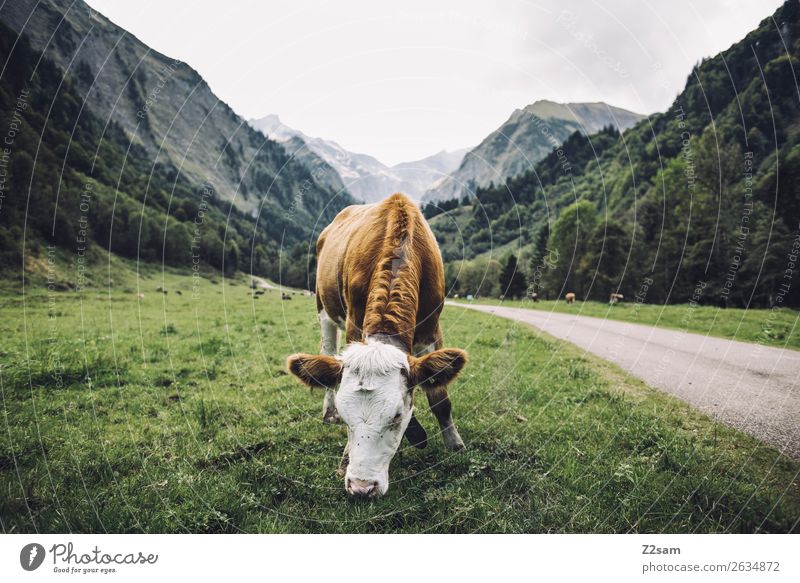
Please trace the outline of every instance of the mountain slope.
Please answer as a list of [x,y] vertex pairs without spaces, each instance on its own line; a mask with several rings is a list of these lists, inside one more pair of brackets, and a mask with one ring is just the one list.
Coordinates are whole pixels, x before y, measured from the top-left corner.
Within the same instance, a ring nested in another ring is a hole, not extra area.
[[296,213],[312,223],[336,194],[315,181],[311,173],[296,160],[289,158],[281,146],[253,130],[226,105],[217,98],[196,71],[151,49],[82,2],[67,0],[17,0],[0,7],[0,19],[16,32],[23,32],[35,50],[42,52],[73,79],[75,91],[85,99],[99,119],[114,121],[158,163],[171,165],[195,184],[209,184],[222,200],[232,201],[240,209],[248,213],[264,212],[279,218],[295,199],[295,192],[306,179],[313,183],[305,190]]
[[631,127],[645,116],[601,103],[570,103],[564,104],[543,100],[514,111],[508,120],[466,155],[458,169],[450,176],[444,178],[432,186],[423,196],[422,201],[441,201],[460,196],[466,192],[473,192],[475,188],[501,182],[529,170],[555,147],[559,146],[569,135],[576,131],[592,135],[607,125],[623,130]]
[[[7,65],[0,81],[0,123],[5,127],[14,127],[13,138],[3,157],[3,202],[0,215],[1,268],[33,268],[44,254],[44,244],[53,245],[81,260],[84,266],[99,255],[100,247],[125,257],[177,266],[190,264],[192,247],[202,262],[221,269],[227,256],[229,270],[239,267],[238,246],[247,244],[254,220],[235,211],[226,219],[225,205],[211,192],[201,192],[169,168],[153,164],[144,148],[134,144],[117,124],[107,125],[83,106],[70,78],[64,79],[58,67],[31,48],[27,41],[0,23],[0,60]],[[67,269],[67,284],[80,286],[78,269]],[[268,234],[266,230],[257,237],[258,244],[268,244]],[[227,250],[218,234],[227,236]],[[201,216],[200,225],[191,221]],[[191,242],[197,234],[197,245]]]
[[431,156],[415,161],[397,164],[391,168],[392,172],[405,182],[412,185],[411,190],[415,193],[413,198],[420,198],[435,184],[456,170],[460,165],[470,148],[463,148],[458,150],[450,151],[443,150]]
[[[139,125],[126,126],[136,102],[131,96],[144,90],[125,85],[113,100],[117,105],[112,114],[107,105],[114,88],[89,72],[98,54],[82,52],[88,47],[105,47],[110,33],[121,46],[126,37],[143,56],[131,81],[142,71],[145,79],[152,71],[149,49],[78,2],[63,21],[55,3],[40,4],[20,36],[5,24],[24,1],[0,8],[0,59],[6,66],[0,78],[0,125],[14,129],[12,143],[3,154],[0,206],[0,269],[16,278],[20,268],[41,274],[52,251],[66,261],[89,268],[105,258],[107,252],[129,258],[191,269],[249,270],[294,286],[309,286],[309,266],[305,253],[311,240],[351,198],[322,187],[318,177],[287,155],[283,147],[251,129],[219,102],[200,118],[190,118],[197,105],[189,98],[170,126],[151,127],[155,110],[174,108],[175,94],[165,82],[143,107]],[[81,46],[70,43],[84,17],[103,25],[88,30]],[[65,281],[74,286],[81,276],[73,265],[59,269]],[[200,136],[219,141],[221,148],[195,149]],[[205,99],[216,99],[201,80],[192,91]],[[45,55],[30,44],[53,36]],[[196,127],[194,145],[184,140],[181,131]],[[205,165],[196,172],[187,171],[189,158]],[[233,126],[240,132],[227,142],[221,136]],[[116,49],[106,54],[109,64],[116,59]],[[117,64],[106,68],[124,67],[126,56]],[[59,63],[71,64],[66,75]],[[158,148],[151,147],[160,135]]]
[[[800,96],[795,80],[800,72],[800,4],[790,0],[741,41],[715,57],[703,60],[689,75],[686,86],[666,112],[653,115],[622,134],[607,130],[590,136],[574,133],[561,148],[554,150],[531,171],[508,181],[503,187],[477,189],[477,205],[454,209],[460,230],[443,249],[446,258],[473,257],[503,246],[516,248],[539,297],[556,298],[571,290],[580,298],[606,300],[613,291],[642,302],[784,307],[800,305],[800,284],[795,260],[800,246]],[[436,232],[446,236],[452,221],[444,214],[432,221]],[[772,334],[770,322],[764,322],[764,334]]]
[[298,139],[307,145],[307,150],[335,169],[347,189],[356,197],[367,202],[376,202],[396,192],[402,192],[417,200],[435,182],[456,169],[467,150],[443,151],[420,160],[398,164],[392,167],[387,166],[372,156],[348,151],[333,141],[309,136],[284,124],[277,115],[271,114],[262,118],[250,120],[249,124],[271,138],[284,144],[294,140],[295,145],[288,149],[296,151],[299,147]]

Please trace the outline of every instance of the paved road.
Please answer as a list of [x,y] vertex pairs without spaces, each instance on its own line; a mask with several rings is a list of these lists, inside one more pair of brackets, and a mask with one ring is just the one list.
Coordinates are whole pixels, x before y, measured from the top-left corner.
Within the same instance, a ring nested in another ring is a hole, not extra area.
[[800,352],[711,337],[662,328],[591,317],[527,309],[460,303],[457,305],[530,324],[553,336],[570,342],[615,364],[654,387],[680,398],[720,421],[745,431],[774,446],[795,459],[800,459]]

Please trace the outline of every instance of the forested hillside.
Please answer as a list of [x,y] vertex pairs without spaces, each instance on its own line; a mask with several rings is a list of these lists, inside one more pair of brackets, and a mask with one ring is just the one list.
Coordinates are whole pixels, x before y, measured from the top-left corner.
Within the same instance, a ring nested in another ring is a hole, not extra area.
[[[307,253],[309,242],[350,199],[349,195],[323,190],[304,167],[290,159],[281,146],[248,129],[253,148],[268,154],[281,173],[272,177],[256,167],[256,184],[263,182],[263,189],[251,191],[252,211],[221,196],[215,185],[221,169],[207,168],[208,181],[200,181],[182,171],[168,155],[154,156],[137,134],[125,131],[113,118],[107,120],[96,115],[93,93],[85,101],[73,78],[29,45],[27,35],[20,36],[0,22],[0,61],[6,64],[0,79],[0,126],[4,141],[0,170],[0,267],[10,276],[21,274],[20,267],[35,271],[50,244],[71,255],[76,263],[97,262],[105,249],[123,257],[190,268],[201,265],[230,272],[241,269],[303,287],[308,286]],[[75,286],[78,272],[74,271],[66,284]]]
[[98,118],[117,122],[136,145],[142,145],[155,162],[173,164],[194,184],[211,183],[221,199],[231,201],[247,213],[262,209],[273,215],[293,202],[292,189],[309,177],[311,181],[297,210],[302,216],[307,208],[314,217],[330,198],[324,175],[320,181],[296,160],[289,159],[281,146],[253,129],[224,102],[217,98],[203,78],[188,64],[159,53],[91,8],[82,0],[17,0],[0,6],[0,19],[16,32],[25,36],[35,51],[40,51],[71,78],[75,93],[84,99]]
[[607,300],[612,291],[649,302],[697,302],[724,305],[800,305],[800,287],[796,273],[800,212],[800,95],[797,84],[800,44],[800,10],[797,2],[789,2],[731,49],[698,64],[669,110],[643,121],[623,134],[609,128],[587,138],[577,132],[529,172],[496,187],[485,189],[432,220],[435,232],[445,243],[443,251],[454,290],[475,293],[475,289],[462,289],[455,277],[459,269],[473,269],[458,262],[484,254],[478,261],[483,268],[490,250],[518,253],[533,292],[552,299],[572,290],[581,298]]

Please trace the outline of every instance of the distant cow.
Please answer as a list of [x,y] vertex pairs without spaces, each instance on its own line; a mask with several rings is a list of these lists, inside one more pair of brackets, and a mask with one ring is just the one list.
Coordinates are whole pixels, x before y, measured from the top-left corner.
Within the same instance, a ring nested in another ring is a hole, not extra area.
[[[389,486],[388,468],[405,434],[417,447],[424,447],[427,436],[413,415],[413,388],[420,385],[441,428],[446,448],[460,451],[465,446],[451,418],[451,405],[446,387],[466,364],[466,353],[458,349],[442,349],[443,341],[439,320],[445,297],[444,270],[438,246],[417,205],[402,194],[395,194],[377,204],[347,206],[321,234],[317,243],[317,304],[322,334],[321,355],[299,354],[288,357],[288,369],[308,386],[325,388],[324,421],[335,422],[340,418],[348,425],[348,441],[341,465],[346,463],[345,488],[349,494],[372,497],[384,494]],[[345,331],[347,347],[337,355],[337,326]]]
[[565,294],[565,299],[567,304],[572,304],[575,302],[576,298],[576,294],[572,292],[568,292],[570,293]]
[[622,294],[616,293],[611,293],[609,299],[609,303],[612,304],[612,305],[624,300],[624,296]]
[[292,300],[292,296],[291,295],[284,292],[281,295],[281,299],[284,300]]

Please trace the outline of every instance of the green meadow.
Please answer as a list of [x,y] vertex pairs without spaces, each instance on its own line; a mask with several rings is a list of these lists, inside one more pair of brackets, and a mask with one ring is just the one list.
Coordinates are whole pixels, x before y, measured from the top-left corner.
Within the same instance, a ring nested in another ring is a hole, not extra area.
[[[313,298],[298,293],[283,301],[276,289],[254,296],[246,276],[210,279],[154,269],[138,274],[121,261],[95,274],[96,287],[49,291],[42,281],[6,285],[0,296],[0,525],[5,532],[787,532],[797,529],[800,512],[800,465],[746,435],[726,427],[571,346],[505,320],[448,305],[442,316],[446,345],[466,348],[471,362],[451,388],[455,419],[468,448],[456,455],[445,450],[424,398],[418,395],[418,417],[431,438],[426,450],[404,447],[392,463],[389,494],[373,502],[348,499],[336,471],[346,436],[344,427],[321,424],[322,393],[306,390],[283,369],[286,356],[297,351],[317,351],[319,338]],[[651,313],[649,307],[638,315],[639,322],[671,325],[665,310]],[[783,341],[797,348],[797,337],[789,328]],[[626,304],[611,310],[616,316],[632,309]],[[721,336],[736,328],[711,326]],[[586,304],[568,307],[586,314]]]

